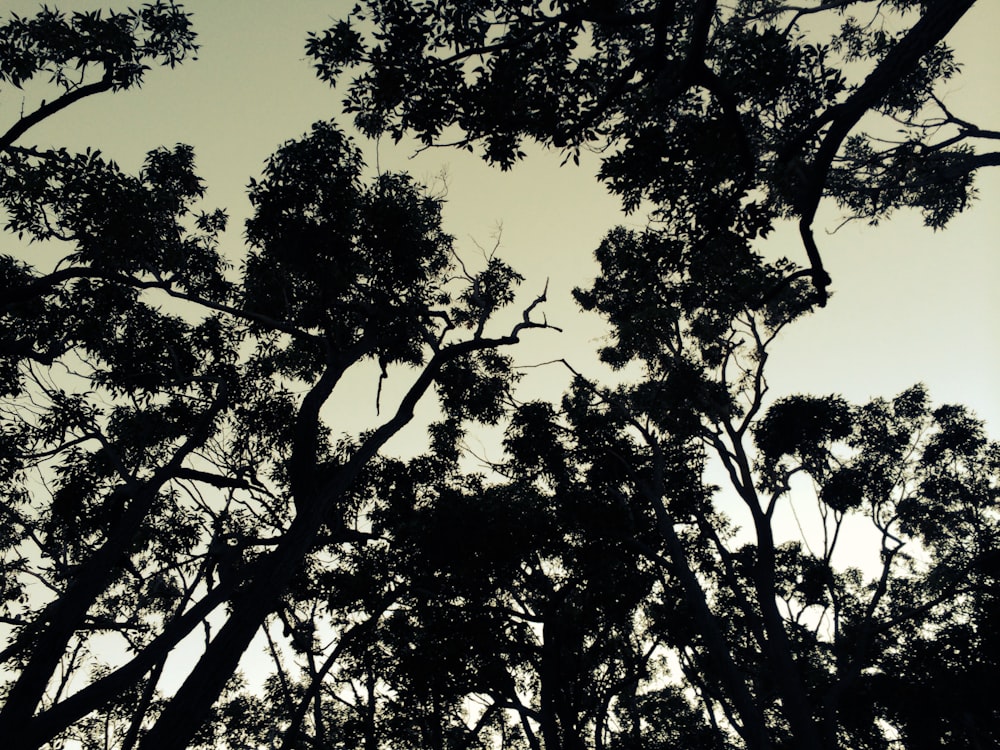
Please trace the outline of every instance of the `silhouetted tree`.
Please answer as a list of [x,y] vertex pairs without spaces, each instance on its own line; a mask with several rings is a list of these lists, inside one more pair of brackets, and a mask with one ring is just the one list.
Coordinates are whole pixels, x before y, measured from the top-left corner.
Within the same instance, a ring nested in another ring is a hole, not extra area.
[[[32,126],[88,95],[140,85],[146,63],[177,64],[196,49],[188,15],[165,1],[120,14],[42,12],[0,24],[0,83],[15,86],[46,75],[58,94],[0,135],[0,201],[7,231],[59,250],[50,261],[0,256],[0,486],[2,490],[0,736],[14,750],[76,739],[86,747],[501,748],[519,749],[988,747],[1000,741],[998,709],[974,685],[997,669],[997,577],[1000,572],[1000,449],[963,407],[933,407],[922,386],[859,406],[834,395],[767,399],[767,350],[782,329],[824,302],[828,283],[810,228],[822,195],[873,221],[902,206],[918,206],[935,227],[966,205],[974,169],[995,162],[966,143],[996,136],[950,114],[933,90],[956,69],[942,38],[972,2],[879,2],[876,23],[857,20],[873,3],[831,2],[804,7],[757,1],[664,0],[645,3],[371,2],[307,44],[324,78],[361,66],[345,96],[364,132],[416,133],[428,145],[450,137],[508,167],[526,136],[575,156],[588,144],[606,151],[601,175],[632,209],[649,200],[656,219],[646,230],[611,229],[596,252],[602,273],[575,300],[609,326],[602,359],[622,374],[614,387],[575,372],[561,404],[521,399],[512,362],[503,352],[526,329],[547,328],[536,299],[499,334],[494,314],[512,304],[520,275],[491,255],[477,271],[462,265],[441,225],[441,202],[400,173],[367,178],[358,148],[331,122],[281,146],[251,184],[246,256],[235,270],[219,248],[227,214],[198,207],[203,191],[189,146],[152,150],[135,176],[97,154],[24,145]],[[407,383],[388,417],[353,436],[338,428],[335,400],[355,375]],[[380,452],[433,389],[441,406],[423,453],[405,461]],[[751,244],[783,217],[799,220],[811,267],[763,260]],[[461,446],[476,423],[502,427],[504,460],[474,473]],[[259,633],[272,659],[262,689],[247,686],[239,661]],[[887,147],[855,130],[864,115],[902,122],[903,140]],[[168,665],[186,676],[175,692],[159,687]],[[847,547],[870,550],[871,565],[856,566]],[[791,512],[801,528],[791,536],[777,518]],[[710,466],[727,479],[724,491],[710,483]]]
[[[614,336],[604,358],[643,373],[613,389],[577,376],[560,409],[538,401],[522,404],[510,418],[505,443],[508,457],[492,481],[440,465],[441,450],[407,466],[393,461],[374,475],[385,510],[377,516],[398,600],[379,629],[352,643],[374,665],[371,697],[351,707],[369,715],[382,744],[409,747],[465,747],[501,739],[503,747],[795,747],[990,746],[1000,730],[1000,714],[964,675],[986,673],[996,665],[989,621],[995,614],[1000,446],[985,439],[981,424],[960,407],[932,408],[922,386],[856,407],[836,396],[785,398],[765,409],[767,349],[776,334],[810,307],[811,288],[800,278],[761,308],[756,293],[787,272],[783,264],[761,265],[759,279],[747,279],[702,304],[683,300],[697,288],[662,234],[615,232],[599,250],[603,274],[578,300],[608,318]],[[704,475],[709,458],[730,478],[726,492],[710,485]],[[347,668],[336,681],[342,694],[366,672]],[[790,535],[779,517],[793,513],[802,533]],[[859,549],[873,562],[858,567]]]
[[[472,388],[508,373],[509,361],[493,350],[516,342],[523,329],[545,326],[529,317],[540,297],[505,334],[489,335],[489,318],[512,300],[518,275],[495,258],[479,273],[456,274],[451,238],[440,229],[440,203],[403,175],[383,175],[366,184],[359,152],[336,127],[319,122],[304,138],[282,145],[250,188],[249,254],[235,278],[216,245],[227,219],[223,211],[193,212],[202,191],[188,146],[151,151],[139,175],[128,175],[95,152],[79,154],[19,145],[33,124],[87,94],[140,84],[145,60],[174,63],[195,49],[186,13],[167,2],[123,14],[62,14],[46,9],[32,19],[11,18],[4,26],[3,81],[17,85],[46,73],[62,91],[58,99],[19,120],[3,137],[0,194],[8,230],[30,240],[57,242],[62,258],[48,270],[5,256],[2,261],[3,342],[4,618],[8,639],[0,734],[9,748],[36,747],[57,737],[77,737],[88,745],[102,734],[126,746],[186,748],[232,680],[240,658],[257,631],[278,613],[303,566],[369,535],[344,498],[366,464],[413,415],[415,404],[447,374]],[[347,373],[370,364],[411,382],[392,414],[365,434],[336,443],[323,408]],[[169,654],[185,637],[203,626],[212,637],[176,694],[158,697],[155,689]],[[504,392],[482,386],[478,402],[465,398],[469,418],[488,413]],[[84,82],[95,65],[104,74],[96,84]],[[230,725],[231,700],[216,720]],[[304,632],[293,626],[293,646]]]
[[347,70],[361,70],[346,86],[346,110],[365,134],[416,135],[424,144],[479,148],[485,160],[507,168],[523,156],[520,147],[525,138],[560,150],[576,161],[582,148],[601,153],[600,177],[630,210],[647,201],[672,228],[733,223],[746,234],[765,233],[778,218],[796,219],[810,264],[806,270],[823,304],[829,283],[811,228],[821,199],[828,195],[853,215],[876,221],[902,205],[920,207],[929,226],[940,227],[967,204],[975,169],[1000,163],[1000,153],[975,154],[971,145],[999,136],[951,113],[934,89],[959,69],[943,39],[975,0],[836,0],[804,5],[775,0],[638,0],[573,0],[518,3],[429,1],[423,2],[360,2],[348,18],[309,39],[308,49],[322,78],[337,83]]

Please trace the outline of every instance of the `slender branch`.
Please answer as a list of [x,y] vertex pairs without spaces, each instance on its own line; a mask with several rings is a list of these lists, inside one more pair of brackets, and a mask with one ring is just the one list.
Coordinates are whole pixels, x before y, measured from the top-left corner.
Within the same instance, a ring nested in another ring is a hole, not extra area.
[[51,102],[43,104],[33,112],[21,118],[0,137],[0,151],[6,150],[30,128],[85,97],[111,90],[115,84],[113,67],[108,66],[104,75],[100,81],[73,89]]
[[174,475],[174,479],[183,479],[205,483],[215,487],[223,489],[227,488],[253,490],[262,490],[263,488],[244,479],[236,477],[229,477],[212,473],[185,467],[181,467]]
[[799,19],[804,16],[848,7],[859,2],[874,2],[882,0],[828,0],[816,6],[783,6],[766,13],[759,14],[757,18],[774,17],[789,12],[796,13],[786,26],[783,32],[783,36],[787,36],[796,25]]
[[0,288],[0,299],[5,300],[0,311],[11,309],[15,305],[30,301],[41,296],[62,283],[75,279],[100,279],[120,283],[136,289],[158,289],[172,297],[186,301],[282,332],[297,338],[313,341],[321,341],[320,337],[302,330],[290,324],[259,313],[230,306],[176,289],[170,281],[160,279],[144,281],[126,274],[80,266],[75,266],[58,270],[36,279],[25,285]]
[[399,597],[399,592],[394,591],[386,595],[377,603],[374,613],[366,621],[351,628],[341,636],[336,645],[314,676],[309,687],[296,706],[289,725],[282,736],[281,748],[291,748],[296,745],[309,704],[319,695],[325,678],[347,646],[363,635],[374,629],[380,621],[382,616]]

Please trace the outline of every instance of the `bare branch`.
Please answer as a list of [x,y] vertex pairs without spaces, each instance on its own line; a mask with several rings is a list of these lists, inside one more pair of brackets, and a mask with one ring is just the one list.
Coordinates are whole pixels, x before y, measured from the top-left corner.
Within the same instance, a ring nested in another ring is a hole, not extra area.
[[6,150],[30,128],[63,109],[84,98],[110,90],[114,87],[114,69],[106,66],[106,72],[100,81],[71,90],[49,103],[44,103],[33,112],[21,118],[5,133],[0,138],[0,151]]

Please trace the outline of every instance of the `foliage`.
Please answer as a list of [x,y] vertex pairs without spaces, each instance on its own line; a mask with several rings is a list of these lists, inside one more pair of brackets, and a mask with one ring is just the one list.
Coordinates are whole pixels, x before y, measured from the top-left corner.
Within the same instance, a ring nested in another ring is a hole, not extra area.
[[[273,725],[252,723],[261,703],[230,677],[255,632],[294,609],[300,579],[340,547],[368,539],[366,502],[351,490],[383,444],[412,418],[415,404],[435,385],[444,407],[467,419],[498,419],[493,399],[471,400],[451,383],[503,382],[510,377],[510,360],[486,352],[516,342],[521,331],[541,326],[528,316],[503,335],[491,336],[490,317],[514,300],[512,288],[521,278],[497,259],[481,272],[454,275],[452,239],[441,230],[440,203],[404,174],[366,180],[358,149],[333,124],[319,123],[304,137],[281,146],[249,189],[254,212],[246,227],[250,250],[237,274],[219,251],[226,213],[196,208],[203,193],[190,146],[155,149],[134,177],[92,150],[81,154],[19,146],[16,141],[53,108],[24,116],[4,137],[0,191],[7,230],[27,240],[58,244],[62,259],[49,270],[7,255],[2,260],[4,437],[3,621],[6,635],[3,734],[9,747],[33,747],[51,740],[79,739],[86,745],[102,734],[122,747],[215,743],[212,737],[258,742]],[[32,19],[11,18],[2,31],[21,57],[5,57],[5,78],[18,86],[34,74],[49,73],[63,105],[105,89],[66,77],[73,64],[83,77],[99,61],[112,90],[140,84],[144,58],[174,64],[195,48],[181,6],[157,3],[128,14],[63,14],[45,9]],[[337,441],[334,423],[322,410],[347,372],[375,362],[386,376],[410,381],[402,400],[375,430]],[[156,690],[173,648],[199,626],[218,634],[191,665],[185,687],[167,697]]]
[[585,149],[601,154],[600,177],[631,211],[647,202],[674,227],[738,223],[749,236],[768,231],[776,219],[798,219],[814,283],[822,298],[829,284],[811,228],[821,197],[830,196],[851,216],[876,222],[898,207],[919,207],[930,226],[941,227],[969,202],[975,169],[999,162],[996,153],[976,155],[971,145],[998,136],[951,114],[935,93],[959,68],[943,37],[973,2],[883,2],[837,1],[808,7],[753,0],[724,4],[709,0],[512,3],[508,2],[360,2],[346,19],[310,37],[307,49],[321,78],[337,83],[350,74],[344,106],[362,132],[400,138],[410,132],[427,145],[450,144],[481,152],[484,159],[508,169],[521,157],[525,138],[560,150],[576,163]]
[[[236,269],[222,250],[227,213],[204,207],[191,147],[155,148],[134,176],[98,154],[21,145],[33,125],[85,96],[140,85],[145,62],[178,63],[196,49],[181,6],[158,2],[118,15],[41,13],[0,24],[0,80],[16,86],[47,73],[59,97],[20,119],[0,140],[0,200],[7,232],[59,252],[0,256],[0,633],[0,735],[13,750],[66,743],[118,748],[319,747],[516,749],[988,747],[1000,743],[1000,714],[976,687],[997,671],[1000,551],[1000,448],[963,406],[934,406],[923,386],[858,405],[836,395],[768,395],[766,364],[774,338],[824,301],[826,282],[809,227],[819,198],[828,193],[852,213],[875,221],[899,206],[918,206],[937,227],[967,202],[973,170],[992,162],[968,143],[993,136],[950,114],[934,92],[957,68],[942,39],[969,2],[878,2],[880,22],[863,25],[851,0],[797,9],[770,0],[643,2],[392,2],[370,2],[307,42],[320,74],[331,81],[354,69],[344,95],[362,131],[481,146],[486,159],[509,167],[527,137],[575,155],[586,145],[603,150],[602,178],[631,208],[651,200],[655,219],[643,230],[612,228],[595,252],[601,274],[573,296],[607,325],[601,358],[621,376],[613,386],[567,367],[571,383],[559,404],[523,398],[510,347],[539,322],[540,295],[498,334],[497,313],[515,303],[520,274],[492,255],[477,269],[458,259],[438,201],[406,174],[368,175],[357,146],[331,121],[279,147],[249,188],[248,250]],[[335,406],[354,377],[387,380],[403,383],[402,394],[366,431],[344,433]],[[779,218],[799,218],[811,267],[765,259],[757,245]],[[440,406],[424,451],[403,460],[382,449],[429,398]],[[503,459],[473,472],[464,438],[482,424],[502,433]],[[887,149],[855,127],[873,114],[903,122],[907,140]],[[255,636],[268,650],[267,674],[256,685],[240,670]],[[938,139],[931,110],[956,134]]]

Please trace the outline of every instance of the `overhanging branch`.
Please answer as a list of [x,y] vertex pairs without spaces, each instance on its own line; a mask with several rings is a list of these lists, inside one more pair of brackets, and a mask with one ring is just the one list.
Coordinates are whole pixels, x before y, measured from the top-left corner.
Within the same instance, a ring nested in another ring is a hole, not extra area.
[[38,109],[21,118],[5,133],[0,138],[0,151],[6,150],[30,128],[56,113],[68,107],[78,101],[89,96],[111,90],[114,85],[114,70],[107,66],[105,74],[100,81],[77,88],[70,91],[51,102],[42,104]]
[[820,306],[824,305],[828,295],[827,289],[832,281],[823,266],[820,254],[813,235],[812,226],[833,161],[844,141],[863,116],[878,104],[897,81],[914,68],[922,57],[944,39],[954,26],[973,5],[976,0],[937,0],[875,68],[858,89],[844,102],[831,108],[818,117],[796,140],[799,149],[814,134],[829,124],[807,173],[807,178],[799,204],[799,228],[811,266],[813,282],[820,296]]

